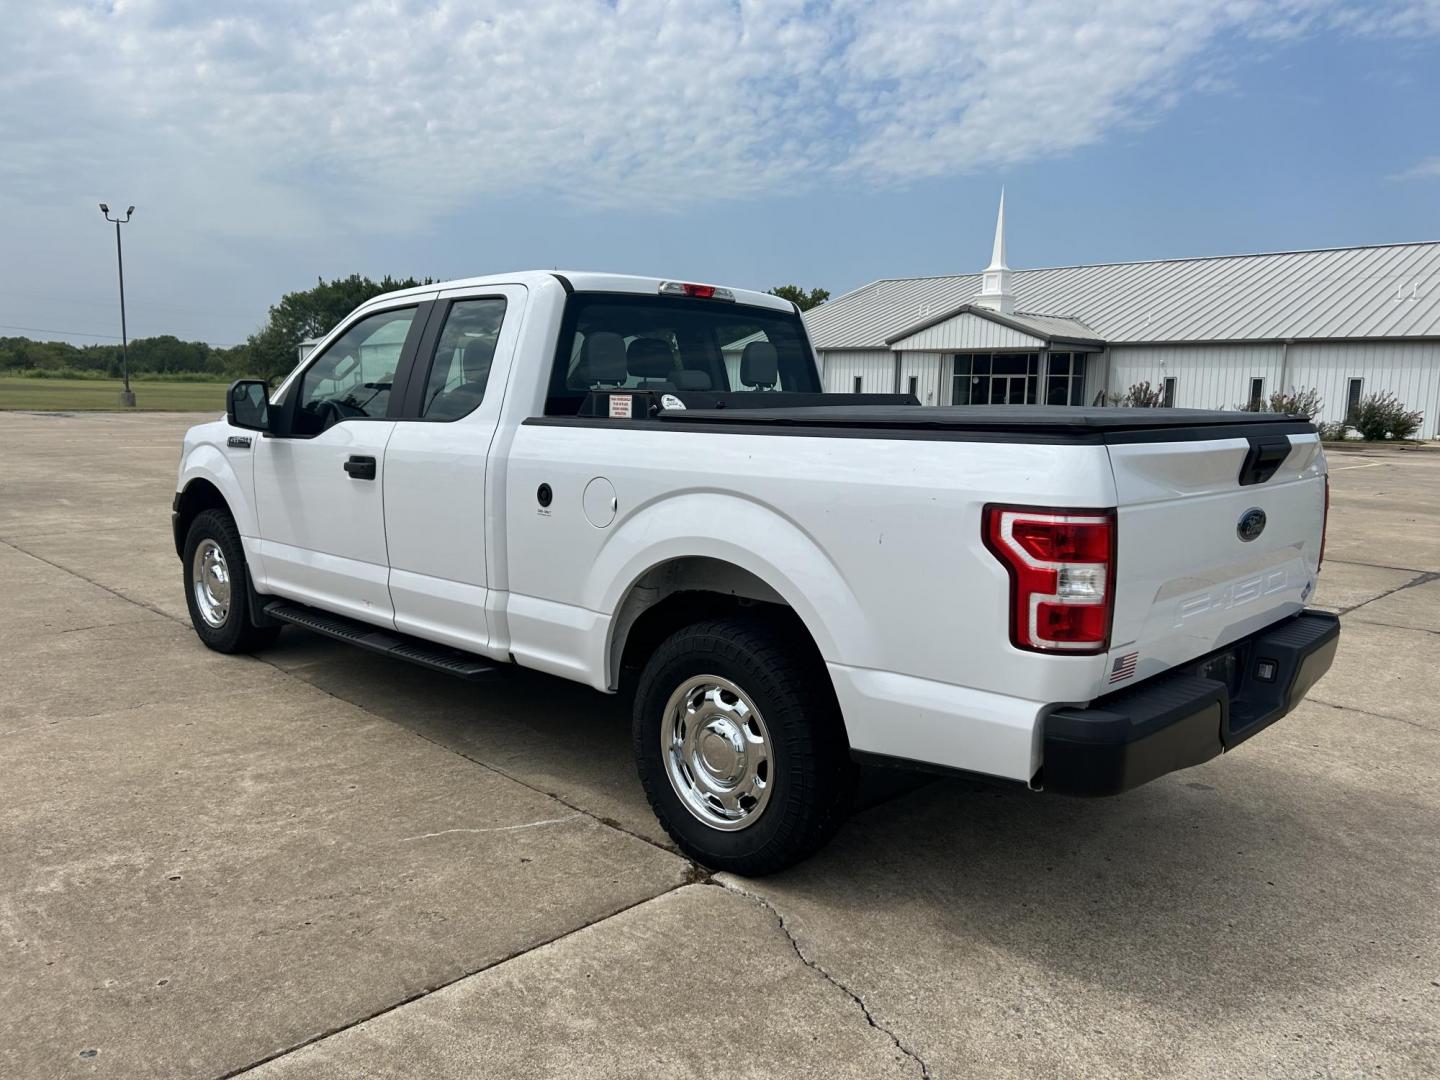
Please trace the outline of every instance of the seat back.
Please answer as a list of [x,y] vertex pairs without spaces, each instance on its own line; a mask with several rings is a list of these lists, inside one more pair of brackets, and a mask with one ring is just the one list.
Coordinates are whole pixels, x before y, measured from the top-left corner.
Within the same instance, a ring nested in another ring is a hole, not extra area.
[[712,389],[712,380],[709,374],[703,371],[686,369],[673,372],[672,378],[677,390],[684,391],[708,391]]
[[742,384],[753,389],[769,390],[773,388],[778,380],[778,356],[775,346],[767,341],[754,341],[746,345],[742,353],[740,367],[740,380]]
[[614,332],[597,331],[586,336],[582,344],[577,364],[569,380],[571,387],[577,389],[588,389],[594,386],[616,386],[624,384],[627,377],[627,358],[625,345],[622,337]]
[[669,381],[676,371],[675,356],[672,348],[667,342],[657,338],[640,337],[630,342],[626,352],[627,374],[642,380],[641,387],[658,388],[655,383],[665,383],[665,388],[674,389]]

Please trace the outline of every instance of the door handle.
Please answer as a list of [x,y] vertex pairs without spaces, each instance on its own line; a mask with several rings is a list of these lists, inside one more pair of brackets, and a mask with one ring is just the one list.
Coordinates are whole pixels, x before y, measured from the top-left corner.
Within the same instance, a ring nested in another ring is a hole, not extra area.
[[376,476],[376,459],[372,456],[352,455],[343,465],[344,471],[354,479],[361,480],[374,480]]

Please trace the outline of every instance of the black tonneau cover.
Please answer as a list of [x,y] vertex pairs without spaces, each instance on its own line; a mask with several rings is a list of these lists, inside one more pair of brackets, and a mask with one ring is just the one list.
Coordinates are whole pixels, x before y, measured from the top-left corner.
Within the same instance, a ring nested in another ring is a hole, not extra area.
[[828,432],[896,437],[907,431],[915,437],[945,438],[947,433],[1027,440],[1097,442],[1210,439],[1313,432],[1314,428],[1304,416],[1236,411],[1148,408],[993,405],[925,407],[914,405],[824,405],[807,407],[769,408],[693,408],[661,410],[654,418],[660,422],[681,425],[744,426],[748,428],[811,428]]

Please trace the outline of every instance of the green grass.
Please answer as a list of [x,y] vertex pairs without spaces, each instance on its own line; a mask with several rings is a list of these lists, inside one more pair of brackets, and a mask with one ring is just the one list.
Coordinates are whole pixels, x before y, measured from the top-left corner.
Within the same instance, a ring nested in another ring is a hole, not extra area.
[[[72,379],[40,379],[0,375],[0,410],[73,411],[122,411],[119,396],[122,384],[120,380]],[[131,387],[136,396],[136,408],[140,410],[163,411],[224,411],[226,384],[218,382],[145,381],[131,378]]]

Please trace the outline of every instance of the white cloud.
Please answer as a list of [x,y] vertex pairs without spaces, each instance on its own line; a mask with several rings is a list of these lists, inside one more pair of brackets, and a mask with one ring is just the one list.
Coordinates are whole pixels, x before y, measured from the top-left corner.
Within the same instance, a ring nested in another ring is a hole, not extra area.
[[1411,167],[1391,176],[1390,179],[1396,181],[1423,180],[1440,180],[1440,155],[1425,158]]
[[652,0],[528,0],[524,3],[394,0],[219,3],[185,0],[33,4],[0,0],[7,32],[0,44],[0,197],[22,205],[112,183],[219,233],[245,234],[245,216],[264,214],[272,231],[327,233],[363,217],[367,228],[408,228],[483,196],[551,192],[576,203],[655,208],[723,197],[748,197],[823,182],[884,186],[1042,158],[1096,142],[1118,128],[1149,122],[1181,95],[1216,81],[1216,45],[1281,40],[1325,29],[1357,34],[1422,33],[1440,29],[1436,0],[1377,4],[1354,0],[1105,0],[1084,4],[1054,0],[739,0],[731,3]]

